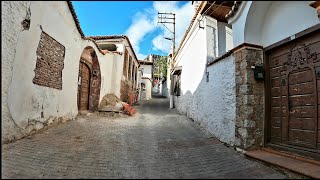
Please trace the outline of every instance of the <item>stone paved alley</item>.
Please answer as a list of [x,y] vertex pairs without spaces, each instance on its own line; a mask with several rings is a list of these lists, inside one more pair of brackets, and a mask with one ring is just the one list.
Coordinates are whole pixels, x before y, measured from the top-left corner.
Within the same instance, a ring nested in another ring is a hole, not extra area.
[[129,118],[109,118],[94,114],[87,116],[80,116],[75,120],[60,124],[43,132],[17,141],[13,143],[2,145],[2,178],[287,178],[287,176],[269,167],[246,158],[241,154],[236,152],[233,147],[227,147],[211,136],[190,119],[176,112],[176,110],[167,108],[167,99],[161,98],[155,98],[149,101],[143,101],[137,106],[138,114]]

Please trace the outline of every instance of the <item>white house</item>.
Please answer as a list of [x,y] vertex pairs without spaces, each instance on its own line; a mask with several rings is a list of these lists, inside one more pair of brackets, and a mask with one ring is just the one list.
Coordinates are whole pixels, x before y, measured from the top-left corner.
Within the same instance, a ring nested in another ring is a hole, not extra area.
[[[128,37],[124,35],[110,35],[108,36],[88,36],[88,38],[92,38],[98,44],[99,48],[103,51],[117,53],[121,55],[120,60],[114,63],[112,69],[112,78],[114,81],[112,88],[114,88],[117,96],[123,101],[133,103],[138,100],[138,93],[140,92],[139,88],[138,79],[138,69],[140,65],[133,48]],[[131,100],[132,96],[135,98]]]
[[[98,109],[99,104],[104,96],[109,93],[120,94],[123,64],[123,56],[120,52],[102,50],[92,38],[85,37],[81,29],[71,2],[61,1],[44,2],[38,1],[6,1],[1,3],[2,7],[2,21],[3,25],[2,34],[2,102],[1,123],[2,143],[16,140],[49,126],[57,123],[75,118],[80,110],[88,110],[93,111]],[[133,52],[129,49],[134,69],[129,72],[135,72],[139,65]],[[136,82],[136,73],[129,77],[134,77],[132,82]],[[129,47],[129,40],[124,37],[126,39],[125,46]],[[135,83],[131,83],[133,88],[139,87]]]
[[196,12],[176,52],[173,60],[174,64],[170,74],[174,76],[174,106],[183,113],[192,118],[222,141],[242,149],[252,149],[262,147],[276,147],[286,151],[292,151],[312,157],[319,157],[320,141],[319,111],[320,97],[319,91],[320,73],[320,30],[319,9],[320,3],[316,1],[298,1],[292,2],[282,1],[278,2],[266,1],[261,2],[257,1],[206,1],[200,2],[194,1]]
[[[232,59],[219,63],[216,66],[206,67],[209,62],[225,53],[233,47],[232,34],[232,30],[224,15],[228,13],[234,3],[232,1],[225,3],[224,8],[219,8],[220,1],[216,4],[212,4],[205,2],[193,2],[196,7],[194,16],[174,56],[174,67],[171,72],[174,76],[173,88],[174,100],[174,106],[180,111],[198,122],[208,130],[223,141],[232,144],[234,143],[235,96],[233,96],[235,89],[234,81],[235,83],[234,63]],[[169,77],[166,85],[170,86],[171,81]],[[217,20],[217,13],[219,16],[219,20]],[[226,9],[225,6],[230,7]]]
[[143,100],[150,100],[152,97],[153,78],[153,61],[148,58],[147,60],[141,60],[139,61],[141,69],[143,73],[142,72],[141,83],[141,94],[140,99]]

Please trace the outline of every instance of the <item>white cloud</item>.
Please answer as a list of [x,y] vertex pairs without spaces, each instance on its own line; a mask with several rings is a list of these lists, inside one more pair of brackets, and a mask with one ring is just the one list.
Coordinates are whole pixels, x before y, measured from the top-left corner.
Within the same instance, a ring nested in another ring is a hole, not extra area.
[[[189,2],[178,8],[178,1],[155,1],[152,8],[145,9],[141,11],[136,13],[133,18],[133,22],[128,29],[125,34],[127,34],[139,59],[143,59],[147,56],[140,53],[139,44],[143,42],[144,38],[152,33],[158,32],[158,34],[152,41],[153,47],[150,48],[153,50],[160,50],[164,52],[168,53],[173,42],[163,38],[166,37],[172,38],[172,34],[161,24],[157,27],[158,17],[158,12],[171,12],[176,14],[176,47],[178,46],[185,32],[189,25],[194,12],[191,2]],[[166,24],[169,29],[173,30],[173,26],[170,24]],[[155,28],[160,28],[160,31],[155,30]]]
[[[176,50],[182,38],[190,23],[192,17],[194,13],[193,7],[191,3],[192,2],[189,2],[180,7],[177,6],[177,2],[174,2],[172,7],[173,7],[171,12],[176,14],[176,37],[175,42]],[[168,53],[170,50],[171,45],[172,47],[172,41],[164,39],[163,38],[163,37],[167,37],[172,38],[173,36],[161,23],[162,33],[153,39],[153,44],[155,48],[162,51]],[[173,31],[173,26],[170,24],[166,24],[167,27],[172,31]],[[163,42],[161,43],[155,43],[161,39],[159,38],[161,38]],[[159,7],[160,2],[153,6],[155,7]]]

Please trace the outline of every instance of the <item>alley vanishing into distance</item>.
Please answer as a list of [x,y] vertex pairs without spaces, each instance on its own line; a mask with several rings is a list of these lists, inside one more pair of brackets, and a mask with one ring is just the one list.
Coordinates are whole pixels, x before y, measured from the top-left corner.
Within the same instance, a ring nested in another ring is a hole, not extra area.
[[136,106],[138,113],[132,117],[121,117],[115,118],[103,116],[95,113],[87,116],[78,116],[76,120],[61,124],[35,135],[8,144],[4,144],[2,148],[2,178],[287,178],[287,176],[270,167],[255,161],[248,159],[241,154],[236,152],[233,147],[227,147],[217,140],[191,120],[184,115],[179,114],[175,109],[168,109],[168,99],[160,97],[154,97],[151,101],[142,101]]

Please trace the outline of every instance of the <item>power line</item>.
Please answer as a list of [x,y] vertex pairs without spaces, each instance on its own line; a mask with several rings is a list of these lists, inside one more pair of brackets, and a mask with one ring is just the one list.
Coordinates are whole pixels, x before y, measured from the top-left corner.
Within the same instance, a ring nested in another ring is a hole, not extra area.
[[138,43],[139,43],[144,40],[157,29],[158,25],[159,24],[157,24],[152,31],[148,33],[145,37],[137,42]]

